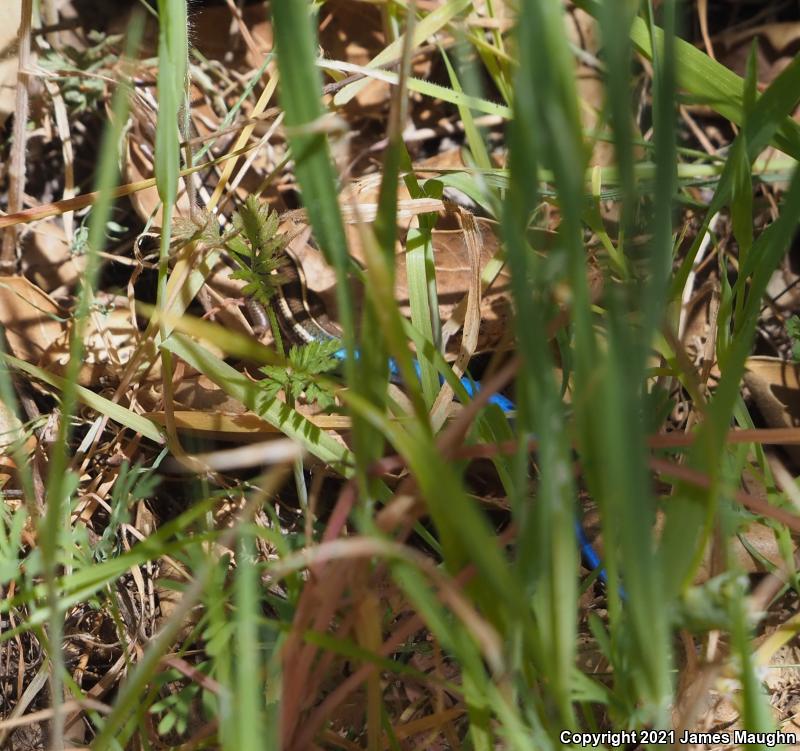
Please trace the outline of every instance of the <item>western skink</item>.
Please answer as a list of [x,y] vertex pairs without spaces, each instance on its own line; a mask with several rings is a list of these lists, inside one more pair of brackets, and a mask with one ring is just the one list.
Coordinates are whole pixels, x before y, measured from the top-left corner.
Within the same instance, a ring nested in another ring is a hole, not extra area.
[[[309,300],[306,279],[299,260],[290,249],[285,248],[287,261],[278,278],[277,292],[272,299],[273,308],[283,335],[291,342],[300,343],[341,339],[341,331],[323,310],[315,311]],[[599,578],[606,584],[607,578],[601,560],[577,519],[575,525],[576,536],[584,564],[592,571],[599,570]],[[248,310],[254,323],[261,329],[268,326],[266,312],[251,299],[248,303]],[[489,399],[489,403],[497,405],[506,415],[514,413],[516,408],[512,400],[496,392]],[[462,376],[461,383],[468,395],[472,396],[480,390],[480,382]],[[394,358],[389,358],[389,370],[391,379],[396,382],[400,380],[399,368]],[[342,349],[335,354],[341,360],[346,357],[346,351]],[[415,359],[414,366],[419,376],[421,368]]]

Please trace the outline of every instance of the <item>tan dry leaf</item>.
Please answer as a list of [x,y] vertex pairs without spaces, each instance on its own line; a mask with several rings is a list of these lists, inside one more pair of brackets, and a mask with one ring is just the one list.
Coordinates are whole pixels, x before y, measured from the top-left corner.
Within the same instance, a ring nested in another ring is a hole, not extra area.
[[764,573],[766,569],[763,563],[751,554],[745,544],[752,548],[756,555],[762,557],[777,567],[785,566],[785,562],[780,552],[774,530],[766,525],[754,522],[732,540],[732,553],[743,570],[749,573]]
[[253,335],[252,325],[236,303],[242,301],[243,297],[242,291],[245,285],[244,280],[234,279],[230,276],[234,271],[225,264],[218,264],[207,278],[205,286],[209,297],[209,302],[214,308],[214,320],[232,331]]
[[113,372],[129,361],[140,338],[140,333],[131,318],[130,310],[124,306],[104,311],[93,311],[90,316],[85,335],[85,351],[84,358],[87,363],[109,369]]
[[[453,217],[442,212],[433,236],[435,256],[435,268],[441,321],[447,321],[460,301],[467,295],[472,274],[464,233]],[[482,296],[480,302],[481,325],[477,345],[478,352],[494,349],[502,340],[508,329],[510,314],[510,289],[508,272],[503,269],[490,288]],[[335,278],[333,271],[326,263],[320,251],[299,238],[291,245],[303,268],[309,290],[320,298],[329,315],[336,319]],[[486,219],[476,218],[475,223],[480,236],[480,265],[481,271],[500,249],[500,244],[494,232],[493,223]],[[411,317],[404,253],[396,254],[396,274],[395,295],[404,316]],[[364,261],[357,236],[357,227],[348,224],[351,253],[360,262]],[[460,337],[452,337],[448,352],[458,352]],[[359,290],[354,290],[357,302],[363,296]]]
[[[455,308],[467,293],[473,276],[465,234],[455,222],[454,217],[440,214],[440,218],[432,235],[435,254],[435,267],[441,320],[445,321],[450,318]],[[480,298],[480,329],[476,347],[477,352],[494,349],[505,336],[510,325],[511,304],[510,293],[510,278],[507,270],[503,269],[488,290]],[[493,223],[483,218],[475,218],[475,229],[480,238],[479,249],[479,266],[481,270],[500,252],[500,243],[495,233]],[[398,299],[402,301],[402,312],[409,314],[407,279],[404,270],[397,277],[396,294]],[[457,349],[461,346],[456,338],[452,345]]]
[[[800,427],[800,367],[797,363],[769,357],[750,357],[746,362],[746,370],[743,380],[764,419],[769,427]],[[783,448],[796,464],[800,467],[800,446],[787,445]]]
[[[239,401],[229,396],[215,383],[205,376],[193,373],[183,376],[174,386],[173,399],[175,408],[181,410],[190,410],[223,415],[230,417],[244,413],[245,409]],[[149,411],[156,411],[163,407],[163,394],[160,381],[152,381],[137,392],[137,400],[142,408]]]
[[[0,326],[4,327],[11,353],[18,358],[60,375],[64,373],[69,356],[70,323],[66,313],[41,289],[23,276],[0,277]],[[117,377],[121,365],[127,362],[141,338],[127,308],[114,308],[106,312],[95,310],[90,314],[84,338],[85,348],[82,365],[78,378],[80,385],[96,385],[103,376]],[[152,371],[152,376],[157,378],[157,371]]]
[[[326,15],[320,28],[320,44],[327,59],[342,61],[365,67],[386,45],[379,8],[351,0],[335,0],[325,5]],[[373,80],[360,91],[355,98],[355,104],[350,104],[349,109],[360,114],[370,110],[384,114],[383,108],[390,96],[392,87],[384,82]],[[414,72],[414,76],[425,77],[430,69],[430,62],[426,59],[416,66]]]
[[48,295],[26,278],[19,276],[2,276],[0,280],[0,325],[5,331],[11,354],[27,362],[41,364],[47,353],[62,336],[65,329],[65,314]]
[[4,402],[0,400],[0,461],[5,450],[13,443],[19,440],[23,433],[23,425],[16,413]]
[[[141,343],[141,336],[127,308],[112,308],[105,311],[93,310],[90,314],[84,334],[83,362],[78,379],[80,384],[86,386],[96,386],[106,379],[117,382],[125,364],[129,361],[135,349]],[[48,349],[44,356],[42,366],[61,374],[65,371],[69,358],[69,340],[72,328],[70,323],[63,330],[61,337]],[[158,378],[160,371],[160,361],[158,359],[148,374],[150,378]]]
[[[442,321],[448,321],[459,302],[466,297],[470,285],[471,269],[465,236],[454,215],[441,211],[433,236],[437,290],[439,294],[439,312]],[[507,270],[503,269],[489,289],[483,292],[480,303],[481,326],[477,347],[478,352],[493,349],[500,343],[508,329],[511,306],[509,278]],[[373,205],[377,200],[380,182],[373,176],[369,176],[344,189],[342,200],[342,206]],[[480,270],[500,251],[500,243],[495,233],[495,222],[481,217],[475,217],[476,229],[480,236]],[[465,168],[461,150],[453,149],[416,164],[417,168],[430,171]],[[395,294],[404,315],[410,316],[407,281],[402,246],[396,254],[396,283]],[[351,252],[356,259],[363,263],[364,258],[357,226],[348,224],[346,228]],[[317,289],[327,305],[332,301],[334,288],[332,279],[326,289]],[[399,237],[402,243],[413,217],[398,220]],[[411,199],[404,184],[400,184],[398,192],[398,201],[405,201]],[[457,352],[460,345],[458,337],[454,337],[447,351]],[[307,270],[310,288],[312,288],[311,271]]]
[[[4,402],[0,401],[0,489],[13,488],[19,488],[19,481],[17,475],[18,466],[8,449],[11,445],[20,441],[24,438],[24,427],[22,422],[12,409]],[[21,448],[26,456],[26,463],[36,446],[36,440],[30,433]]]
[[21,0],[4,0],[0,5],[0,127],[14,110],[18,68],[17,45],[17,36],[21,15]]
[[260,4],[249,4],[241,8],[242,20],[253,43],[254,49],[249,49],[238,28],[238,22],[233,17],[229,8],[223,5],[204,7],[192,15],[192,44],[207,58],[220,61],[229,69],[235,69],[243,73],[258,69],[263,63],[264,57],[273,47],[272,29],[267,10]]
[[781,22],[749,27],[734,31],[724,31],[715,38],[714,43],[719,61],[738,74],[744,76],[746,69],[746,63],[753,41],[756,40],[756,50],[758,77],[760,83],[769,84],[780,74],[793,59],[800,39],[800,22]]
[[26,266],[26,272],[37,285],[47,292],[51,292],[63,286],[72,287],[79,281],[86,267],[86,256],[72,254],[62,224],[54,220],[45,220],[35,224],[32,232],[26,234],[23,243],[23,255]]

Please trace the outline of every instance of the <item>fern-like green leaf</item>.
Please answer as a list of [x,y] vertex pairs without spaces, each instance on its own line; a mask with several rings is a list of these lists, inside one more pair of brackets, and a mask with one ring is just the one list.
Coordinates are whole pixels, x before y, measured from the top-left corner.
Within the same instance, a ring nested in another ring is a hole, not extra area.
[[288,240],[285,235],[279,231],[279,216],[265,204],[261,204],[254,196],[248,196],[244,204],[233,217],[233,230],[225,235],[225,246],[238,267],[231,276],[245,282],[243,294],[254,299],[266,307],[285,279],[279,271],[288,262],[284,252]]
[[296,400],[304,395],[307,402],[315,402],[324,410],[334,405],[334,395],[328,387],[319,383],[317,377],[336,368],[339,362],[335,355],[342,347],[341,341],[336,340],[310,342],[302,346],[292,346],[289,353],[287,367],[265,366],[260,370],[266,377],[259,386],[266,401],[273,401],[281,390]]

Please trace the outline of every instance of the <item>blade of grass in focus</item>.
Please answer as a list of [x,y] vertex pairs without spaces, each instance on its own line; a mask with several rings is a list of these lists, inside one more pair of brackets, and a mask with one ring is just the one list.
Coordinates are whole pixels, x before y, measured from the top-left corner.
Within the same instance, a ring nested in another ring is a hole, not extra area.
[[[562,211],[559,254],[565,254],[573,297],[572,315],[576,331],[577,377],[586,382],[588,362],[594,351],[590,326],[586,272],[581,241],[581,184],[586,151],[583,143],[574,84],[574,65],[561,29],[561,3],[528,1],[521,4],[517,35],[519,62],[514,104],[515,116],[510,129],[510,184],[505,200],[502,224],[512,279],[518,348],[523,364],[517,380],[517,428],[521,441],[516,472],[517,489],[512,499],[519,535],[515,567],[531,595],[537,628],[535,636],[541,668],[552,686],[545,701],[554,705],[561,727],[576,727],[571,698],[571,678],[575,657],[575,614],[577,602],[577,560],[574,535],[575,489],[571,481],[569,438],[559,390],[554,380],[546,324],[553,311],[548,292],[549,259],[537,256],[527,242],[527,227],[538,200],[530,186],[535,185],[540,163],[554,173]],[[530,478],[524,438],[532,433],[540,436],[537,478]],[[539,720],[556,737],[547,714]]]

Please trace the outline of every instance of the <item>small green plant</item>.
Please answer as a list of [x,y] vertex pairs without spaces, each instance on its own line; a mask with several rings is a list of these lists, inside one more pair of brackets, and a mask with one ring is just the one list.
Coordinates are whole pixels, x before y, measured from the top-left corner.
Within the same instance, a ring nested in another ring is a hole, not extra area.
[[289,352],[287,366],[266,366],[260,370],[267,378],[262,387],[262,391],[266,400],[272,401],[282,389],[288,398],[296,399],[304,394],[307,401],[316,403],[324,410],[334,405],[334,395],[332,389],[325,383],[320,383],[315,377],[333,371],[339,363],[336,355],[343,347],[339,339],[327,341],[311,342],[302,346],[292,346]]
[[[149,713],[158,718],[157,730],[160,736],[173,732],[180,736],[184,735],[198,713],[206,720],[212,719],[219,711],[215,698],[209,691],[203,690],[198,683],[190,683],[182,685],[185,679],[176,670],[168,670],[159,678],[165,692],[162,698],[150,706]],[[209,661],[204,661],[194,666],[200,673],[208,673],[211,666]]]
[[[76,230],[74,234],[70,249],[70,253],[74,255],[86,255],[89,251],[88,247],[89,237],[89,218],[91,215],[91,209],[85,216]],[[113,220],[106,221],[106,238],[111,242],[119,242],[129,230],[129,228]]]
[[40,59],[40,65],[62,78],[59,87],[64,100],[71,114],[80,115],[95,108],[106,96],[106,76],[100,74],[113,67],[119,60],[118,44],[123,39],[122,35],[113,35],[107,36],[98,31],[93,30],[88,33],[88,39],[94,45],[83,49],[77,49],[71,46],[46,51]]
[[279,231],[279,218],[276,212],[272,212],[266,204],[259,204],[258,198],[251,195],[233,217],[233,231],[226,236],[226,247],[238,268],[231,276],[246,283],[242,293],[267,308],[283,280],[279,270],[288,262],[284,252],[288,241],[287,236]]
[[24,506],[11,511],[4,501],[0,505],[0,585],[4,586],[12,581],[16,581],[20,573],[20,559],[23,549],[23,535],[27,518],[27,511]]
[[124,461],[120,468],[119,477],[112,490],[110,519],[99,540],[94,547],[93,554],[94,561],[101,562],[118,554],[121,549],[118,534],[121,526],[128,520],[130,508],[138,501],[152,496],[159,483],[159,477],[149,468],[136,465],[131,468],[128,462]]
[[792,353],[794,360],[800,362],[800,317],[793,315],[786,323],[786,331],[792,342]]
[[[233,217],[233,229],[224,237],[225,245],[237,267],[231,276],[246,283],[242,293],[264,307],[278,348],[283,349],[280,329],[271,303],[280,286],[286,279],[281,270],[288,262],[285,250],[289,238],[279,230],[279,216],[251,195]],[[260,385],[264,403],[272,402],[282,389],[288,399],[293,401],[304,395],[308,402],[317,402],[323,410],[334,404],[334,395],[329,387],[318,382],[317,376],[334,370],[339,362],[335,355],[343,346],[337,339],[292,346],[287,354],[287,366],[266,366],[260,370],[267,377]]]

